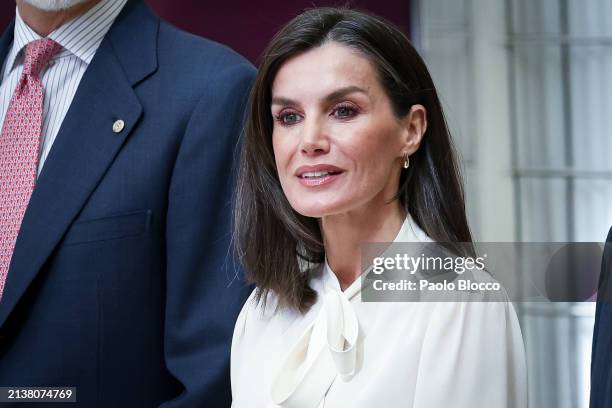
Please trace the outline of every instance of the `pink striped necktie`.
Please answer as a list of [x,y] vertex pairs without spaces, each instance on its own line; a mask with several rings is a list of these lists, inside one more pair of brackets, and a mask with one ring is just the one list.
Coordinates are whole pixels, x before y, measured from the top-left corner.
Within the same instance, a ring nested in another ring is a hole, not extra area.
[[9,104],[0,135],[0,298],[1,300],[17,236],[36,181],[39,156],[39,149],[43,118],[43,110],[44,90],[39,76],[50,60],[62,47],[48,37],[28,43],[26,47],[23,71]]

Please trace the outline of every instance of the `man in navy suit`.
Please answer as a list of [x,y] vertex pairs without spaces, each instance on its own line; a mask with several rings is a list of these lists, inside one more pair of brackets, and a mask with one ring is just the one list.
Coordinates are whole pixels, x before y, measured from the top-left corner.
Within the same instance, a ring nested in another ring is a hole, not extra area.
[[612,275],[612,227],[607,237],[603,258],[600,280],[597,298],[598,298],[597,305],[593,337],[591,368],[591,385],[590,408],[607,408],[612,407]]
[[[230,214],[232,189],[232,162],[255,69],[239,55],[221,45],[182,32],[158,19],[141,0],[17,0],[17,15],[0,39],[0,62],[2,67],[1,112],[6,122],[20,118],[41,125],[35,186],[29,198],[13,245],[5,227],[5,249],[11,247],[9,265],[2,278],[3,290],[0,305],[0,387],[76,386],[77,403],[68,406],[97,407],[226,407],[230,405],[229,354],[233,325],[250,288],[242,283],[231,254]],[[38,85],[45,89],[42,119],[36,107],[20,111],[16,92],[30,92]],[[5,153],[0,159],[4,179],[20,187],[9,165],[22,166]],[[17,133],[7,126],[1,135],[9,145]],[[13,218],[20,208],[5,206],[3,216]],[[12,193],[7,189],[1,197],[10,201]],[[37,126],[26,128],[30,136]]]

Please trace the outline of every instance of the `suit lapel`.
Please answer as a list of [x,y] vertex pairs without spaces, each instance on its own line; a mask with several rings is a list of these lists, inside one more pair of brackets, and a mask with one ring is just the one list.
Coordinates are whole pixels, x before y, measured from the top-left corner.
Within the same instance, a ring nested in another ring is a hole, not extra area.
[[[156,67],[156,38],[158,21],[141,2],[129,2],[105,38],[82,79],[38,180],[20,229],[7,278],[4,295],[0,304],[0,328],[23,294],[45,263],[104,175],[142,114],[142,107],[133,91],[133,85],[154,71]],[[120,118],[126,124],[120,133],[113,132],[113,123]],[[147,45],[139,48],[134,42]]]
[[[0,38],[0,67],[2,66],[10,48],[12,43],[14,31],[14,19],[7,27],[4,32]],[[1,77],[0,80],[1,82]]]

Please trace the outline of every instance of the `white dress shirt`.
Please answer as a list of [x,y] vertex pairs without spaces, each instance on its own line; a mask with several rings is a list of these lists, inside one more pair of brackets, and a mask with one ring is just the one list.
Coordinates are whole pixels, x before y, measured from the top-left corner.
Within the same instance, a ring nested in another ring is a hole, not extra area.
[[[43,121],[40,145],[40,159],[38,169],[39,175],[76,92],[82,77],[106,34],[127,0],[102,0],[84,14],[59,27],[47,36],[62,46],[60,52],[52,58],[46,70],[40,75],[44,89]],[[23,70],[25,47],[28,43],[42,38],[24,22],[17,9],[16,13],[13,42],[2,67],[0,91],[0,127],[3,123],[12,96]]]
[[[401,407],[424,408],[522,408],[527,406],[527,385],[525,353],[521,331],[512,303],[506,302],[361,302],[361,278],[357,280],[343,292],[333,271],[326,262],[311,281],[311,285],[318,295],[316,304],[304,315],[291,310],[276,310],[277,298],[273,294],[268,297],[266,309],[255,304],[253,294],[243,308],[236,323],[231,352],[231,383],[234,408],[266,407],[309,408],[386,408]],[[432,242],[408,215],[396,238],[395,242]]]

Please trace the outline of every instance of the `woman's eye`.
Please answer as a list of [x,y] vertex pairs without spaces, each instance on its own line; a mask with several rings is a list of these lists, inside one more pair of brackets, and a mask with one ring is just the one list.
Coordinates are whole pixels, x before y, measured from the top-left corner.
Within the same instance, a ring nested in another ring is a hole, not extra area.
[[357,109],[351,106],[339,106],[334,109],[333,114],[335,116],[339,118],[349,118],[353,116],[357,113]]
[[275,118],[283,125],[290,125],[294,124],[298,122],[300,118],[300,115],[295,112],[282,112]]

